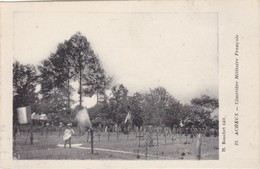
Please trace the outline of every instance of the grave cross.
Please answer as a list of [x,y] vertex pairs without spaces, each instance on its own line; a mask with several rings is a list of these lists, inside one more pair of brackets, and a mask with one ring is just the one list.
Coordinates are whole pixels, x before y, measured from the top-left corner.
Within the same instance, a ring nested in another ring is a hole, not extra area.
[[101,141],[101,137],[100,139],[101,135],[101,125],[99,123],[98,129],[98,133],[99,143]]
[[100,136],[101,138],[101,134],[100,130],[98,132],[99,141],[100,143],[101,139]]
[[166,144],[167,140],[167,133],[168,132],[164,131],[164,135],[165,143],[165,148],[167,144],[167,142]]
[[140,146],[140,141],[141,137],[144,137],[144,135],[141,135],[141,130],[139,131],[139,135],[135,136],[138,137],[139,141],[139,148]]
[[108,142],[110,139],[110,131],[108,129]]
[[157,141],[157,158],[158,160],[159,151],[158,146],[159,148],[159,129],[158,126],[156,131]]

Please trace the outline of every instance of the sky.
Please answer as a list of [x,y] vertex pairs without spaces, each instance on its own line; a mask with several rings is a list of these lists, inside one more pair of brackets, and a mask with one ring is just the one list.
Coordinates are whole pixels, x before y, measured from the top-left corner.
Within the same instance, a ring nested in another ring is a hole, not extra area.
[[[152,88],[160,86],[165,87],[170,94],[183,103],[189,103],[192,98],[205,94],[218,98],[218,38],[217,15],[213,13],[96,13],[80,12],[76,13],[56,12],[17,12],[14,16],[14,32],[13,36],[14,44],[14,59],[24,64],[30,64],[39,65],[41,61],[47,58],[51,52],[56,52],[57,44],[69,39],[72,35],[79,31],[86,36],[96,54],[99,56],[108,75],[115,77],[113,84],[122,84],[128,88],[130,96],[136,92],[145,92]],[[96,101],[95,95],[93,98],[86,98],[84,103],[89,107],[95,105]],[[77,93],[72,97],[78,99]]]

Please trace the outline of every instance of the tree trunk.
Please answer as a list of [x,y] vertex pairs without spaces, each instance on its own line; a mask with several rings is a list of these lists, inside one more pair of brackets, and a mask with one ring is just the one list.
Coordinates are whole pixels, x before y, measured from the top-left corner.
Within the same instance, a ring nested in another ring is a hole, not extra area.
[[68,73],[68,82],[67,80],[68,84],[68,105],[66,106],[68,106],[67,110],[69,115],[71,116],[70,107],[70,69],[68,65],[68,71],[67,69]]
[[97,90],[97,106],[99,101],[98,99],[99,95],[98,91]]
[[[70,79],[68,74],[68,81],[67,79],[68,87],[68,100],[67,107],[68,105],[67,110],[69,115],[71,115],[70,108]],[[69,69],[68,67],[68,71],[69,73]]]
[[80,75],[79,84],[79,88],[80,102],[80,107],[82,107],[82,73],[80,69]]
[[81,59],[81,55],[79,54],[80,59],[79,62],[80,62],[79,65],[79,74],[80,72],[79,79],[79,89],[80,101],[79,99],[80,104],[79,102],[80,107],[82,107],[82,66]]

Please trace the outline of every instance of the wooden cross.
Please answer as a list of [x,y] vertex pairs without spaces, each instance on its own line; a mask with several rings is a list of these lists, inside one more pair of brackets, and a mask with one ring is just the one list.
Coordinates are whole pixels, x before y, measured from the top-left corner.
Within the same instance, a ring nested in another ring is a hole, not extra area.
[[117,126],[117,142],[119,139],[119,131]]
[[91,139],[91,154],[94,154],[94,145],[93,147],[94,143],[94,138],[93,129],[91,127],[90,131]]
[[46,123],[46,140],[48,136],[49,125],[50,124]]
[[167,140],[167,135],[166,130],[164,134],[165,142],[165,148],[167,144],[167,142],[166,144]]
[[147,161],[148,153],[148,139],[146,137],[145,146],[145,158]]
[[100,130],[98,131],[99,143],[101,141],[100,138],[101,134]]
[[141,137],[144,137],[144,135],[141,135],[141,131],[139,131],[139,135],[135,136],[139,138],[139,148],[140,146],[140,141]]
[[197,147],[197,159],[200,160],[201,158],[201,148],[202,142],[201,133],[198,134]]
[[158,146],[159,148],[159,130],[158,127],[156,131],[157,137],[157,158],[158,160],[159,151]]
[[174,134],[171,135],[172,145],[174,144]]
[[108,129],[108,142],[110,139],[110,131]]
[[42,122],[41,135],[43,135],[44,126],[44,122],[42,120]]
[[181,144],[182,132],[182,128],[180,128],[180,144]]
[[31,121],[30,128],[30,135],[31,133],[30,138],[30,144],[33,145],[33,121]]
[[89,142],[89,140],[90,130],[88,130],[87,135],[87,142]]

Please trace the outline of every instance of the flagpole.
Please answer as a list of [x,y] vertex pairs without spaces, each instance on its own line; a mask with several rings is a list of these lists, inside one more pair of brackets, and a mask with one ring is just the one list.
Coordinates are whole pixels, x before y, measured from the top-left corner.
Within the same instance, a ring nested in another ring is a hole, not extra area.
[[33,121],[31,119],[31,127],[30,125],[31,129],[30,128],[31,131],[30,142],[32,146],[33,144]]
[[94,154],[93,139],[93,129],[90,129],[91,139],[91,154]]

